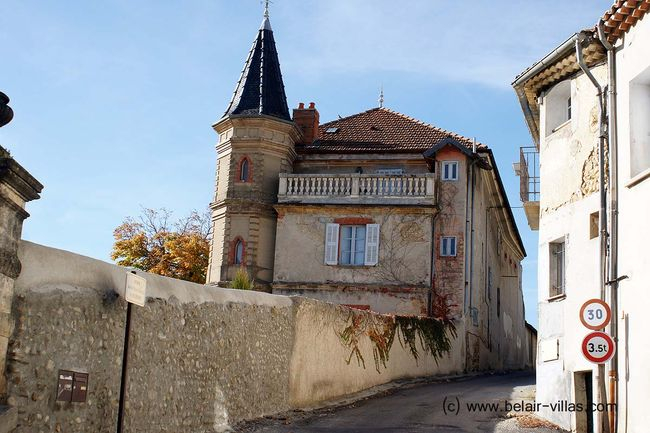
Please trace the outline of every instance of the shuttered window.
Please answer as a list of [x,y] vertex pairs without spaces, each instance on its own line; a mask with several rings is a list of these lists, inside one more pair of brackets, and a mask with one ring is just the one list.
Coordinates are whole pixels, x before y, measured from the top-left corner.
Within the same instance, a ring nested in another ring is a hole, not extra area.
[[440,245],[440,256],[456,256],[456,237],[442,237]]
[[325,252],[325,265],[336,265],[338,261],[338,252],[339,230],[339,224],[330,223],[326,227]]
[[325,254],[325,265],[372,266],[378,264],[379,248],[379,224],[355,225],[341,225],[333,223],[326,225]]
[[379,243],[379,224],[368,224],[366,228],[365,261],[364,264],[367,266],[373,266],[378,263]]
[[442,161],[442,180],[449,181],[453,181],[458,180],[458,161]]

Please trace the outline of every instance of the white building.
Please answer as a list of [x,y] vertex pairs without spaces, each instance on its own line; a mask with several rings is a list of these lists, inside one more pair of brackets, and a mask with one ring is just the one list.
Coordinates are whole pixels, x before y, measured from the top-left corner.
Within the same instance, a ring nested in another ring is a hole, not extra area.
[[[650,362],[650,354],[643,331],[650,328],[650,317],[645,311],[650,305],[650,295],[645,287],[650,279],[650,262],[647,251],[650,235],[647,225],[650,214],[650,20],[644,15],[650,7],[650,0],[640,1],[617,1],[594,28],[577,33],[515,79],[513,86],[518,94],[536,149],[523,148],[521,161],[515,166],[521,178],[522,196],[531,228],[539,228],[538,261],[539,348],[537,366],[537,403],[548,404],[563,401],[582,403],[599,402],[598,367],[585,359],[581,352],[581,341],[589,331],[579,321],[579,308],[585,300],[601,297],[601,289],[614,311],[612,324],[606,329],[618,340],[617,356],[606,365],[607,402],[617,402],[617,410],[596,412],[561,410],[542,406],[540,414],[563,427],[577,432],[606,431],[609,417],[620,432],[643,432],[650,424],[650,416],[644,406],[649,400],[650,375],[644,367]],[[602,182],[606,185],[601,196],[599,151],[602,143],[604,161]],[[603,110],[601,114],[597,85],[602,90]],[[610,374],[617,374],[618,380],[610,380]]]

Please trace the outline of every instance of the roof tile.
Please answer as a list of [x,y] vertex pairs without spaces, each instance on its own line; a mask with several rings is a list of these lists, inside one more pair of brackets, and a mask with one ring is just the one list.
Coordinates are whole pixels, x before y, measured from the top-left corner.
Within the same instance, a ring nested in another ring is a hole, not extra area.
[[[473,140],[455,133],[434,126],[400,113],[384,108],[376,108],[323,124],[319,126],[318,135],[312,144],[305,146],[298,150],[307,153],[385,153],[390,152],[417,153],[422,152],[432,147],[441,140],[451,136],[470,149],[473,145]],[[483,149],[488,148],[483,144],[477,143],[477,147]],[[326,131],[332,128],[338,128],[335,133]]]

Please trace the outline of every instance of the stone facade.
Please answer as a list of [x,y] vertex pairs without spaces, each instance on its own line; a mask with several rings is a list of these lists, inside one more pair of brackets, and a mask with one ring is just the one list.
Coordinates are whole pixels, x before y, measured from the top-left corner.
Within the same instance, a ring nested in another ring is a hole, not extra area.
[[17,255],[18,245],[21,235],[23,222],[29,215],[25,209],[25,204],[29,201],[37,199],[43,186],[15,161],[5,149],[0,146],[0,404],[5,402],[7,392],[4,372],[8,343],[14,328],[14,321],[11,313],[13,304],[14,292],[14,281],[21,272],[21,264]]

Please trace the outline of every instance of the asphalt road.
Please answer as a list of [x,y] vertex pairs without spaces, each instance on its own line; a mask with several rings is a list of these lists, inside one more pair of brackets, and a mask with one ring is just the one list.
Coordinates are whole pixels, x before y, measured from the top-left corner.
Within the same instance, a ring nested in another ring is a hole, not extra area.
[[[293,413],[274,419],[261,420],[238,427],[235,431],[249,433],[318,433],[322,432],[345,433],[380,433],[385,432],[416,433],[421,432],[452,433],[475,433],[486,432],[499,433],[514,432],[557,433],[557,431],[544,428],[531,429],[518,427],[516,419],[506,419],[505,402],[534,398],[534,373],[520,373],[501,375],[490,375],[439,383],[428,383],[397,389],[385,395],[369,398],[344,407],[320,410],[305,414]],[[468,405],[475,403],[498,403],[498,409],[490,408],[470,411]]]

